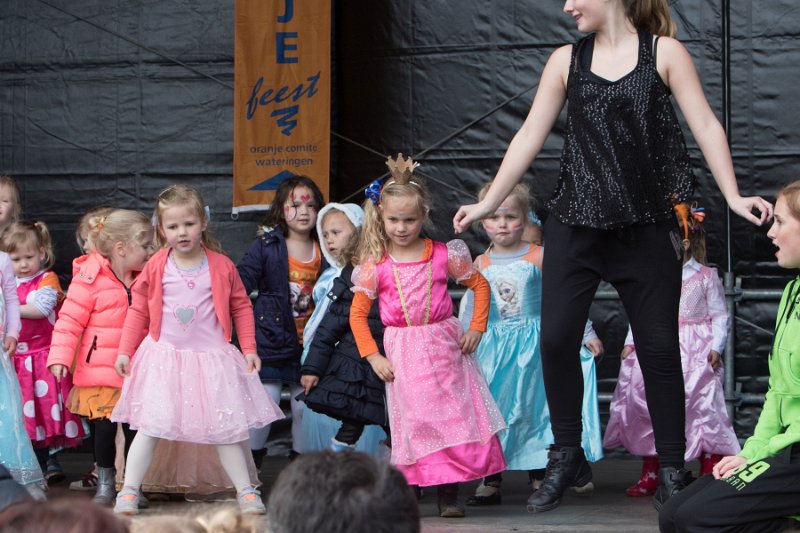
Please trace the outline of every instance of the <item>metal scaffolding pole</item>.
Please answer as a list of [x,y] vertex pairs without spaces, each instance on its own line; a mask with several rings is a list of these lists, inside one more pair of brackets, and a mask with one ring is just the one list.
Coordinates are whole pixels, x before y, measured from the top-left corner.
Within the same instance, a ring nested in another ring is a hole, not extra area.
[[[729,320],[727,340],[723,357],[724,371],[724,391],[729,419],[733,421],[735,417],[735,405],[736,399],[734,366],[735,346],[735,299],[736,295],[735,278],[733,271],[733,266],[731,236],[731,211],[728,207],[725,211],[726,215],[726,234],[727,268],[723,276]],[[730,148],[731,142],[731,103],[730,99],[731,89],[730,48],[731,41],[730,26],[730,0],[722,0],[721,25],[722,44],[721,48],[722,80],[722,109],[723,125]]]

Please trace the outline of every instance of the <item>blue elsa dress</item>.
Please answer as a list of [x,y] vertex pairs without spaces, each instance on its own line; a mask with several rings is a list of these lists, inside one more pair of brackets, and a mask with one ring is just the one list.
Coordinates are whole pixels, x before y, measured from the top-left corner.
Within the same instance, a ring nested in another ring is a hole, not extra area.
[[[11,359],[11,355],[2,351],[1,345],[4,340],[4,336],[0,330],[0,463],[8,469],[15,481],[26,487],[30,493],[36,497],[44,497],[41,491],[45,486],[44,478],[24,425],[22,398],[17,376]],[[0,324],[6,325],[6,301],[0,290]]]
[[[548,447],[554,442],[543,380],[540,350],[541,314],[541,270],[535,263],[543,248],[534,244],[530,244],[516,252],[502,253],[491,252],[478,257],[474,262],[491,286],[491,302],[487,329],[476,351],[476,358],[497,404],[508,425],[508,429],[498,434],[506,458],[508,470],[532,470],[546,468]],[[580,355],[584,378],[584,392],[582,418],[583,425],[582,444],[587,460],[594,462],[603,457],[594,358],[591,352],[583,345]],[[472,312],[472,294],[470,290],[465,296],[467,303],[460,317],[464,328],[468,327]]]

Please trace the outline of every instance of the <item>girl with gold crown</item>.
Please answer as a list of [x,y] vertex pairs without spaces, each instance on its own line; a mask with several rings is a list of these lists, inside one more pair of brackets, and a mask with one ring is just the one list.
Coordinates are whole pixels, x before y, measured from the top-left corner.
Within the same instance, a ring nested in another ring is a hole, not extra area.
[[[361,356],[366,357],[375,373],[386,383],[386,397],[392,441],[391,460],[414,486],[438,486],[440,517],[464,517],[464,510],[457,501],[458,482],[481,478],[505,470],[505,461],[496,433],[507,427],[472,356],[486,328],[490,296],[487,281],[474,267],[466,244],[460,240],[441,243],[419,236],[430,209],[429,198],[421,183],[411,174],[416,165],[411,158],[404,160],[401,155],[387,161],[393,177],[382,187],[376,182],[367,191],[359,265],[353,272],[354,294],[349,321]],[[447,291],[448,276],[472,289],[475,295],[475,310],[467,333],[453,314],[452,302]],[[381,355],[368,327],[368,313],[374,299],[379,301],[381,319],[385,326],[384,341],[385,357]]]

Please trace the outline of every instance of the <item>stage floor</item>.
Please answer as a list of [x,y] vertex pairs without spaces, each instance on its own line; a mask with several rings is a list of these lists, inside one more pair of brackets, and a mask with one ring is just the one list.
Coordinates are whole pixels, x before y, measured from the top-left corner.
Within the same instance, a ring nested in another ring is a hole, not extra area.
[[[503,505],[488,507],[467,507],[467,516],[463,519],[443,519],[438,517],[435,489],[428,489],[420,501],[423,533],[491,532],[624,532],[641,533],[657,531],[657,515],[652,506],[651,498],[629,498],[623,491],[639,477],[641,463],[634,459],[615,458],[603,460],[593,465],[595,490],[589,494],[566,494],[560,507],[547,513],[531,514],[526,511],[525,504],[530,492],[526,472],[511,472],[504,474]],[[92,493],[67,490],[68,482],[77,479],[91,467],[91,455],[84,453],[65,453],[59,456],[68,480],[51,489],[49,497],[58,498],[70,496],[90,497]],[[173,495],[160,501],[154,497],[150,509],[142,510],[142,516],[157,514],[173,514],[182,515],[206,512],[220,505],[236,505],[232,503],[206,503],[186,502],[180,495]],[[288,460],[279,456],[268,456],[264,462],[261,477],[265,500],[280,470],[288,464]],[[462,484],[461,501],[473,492],[476,482]],[[696,464],[689,465],[696,471]]]

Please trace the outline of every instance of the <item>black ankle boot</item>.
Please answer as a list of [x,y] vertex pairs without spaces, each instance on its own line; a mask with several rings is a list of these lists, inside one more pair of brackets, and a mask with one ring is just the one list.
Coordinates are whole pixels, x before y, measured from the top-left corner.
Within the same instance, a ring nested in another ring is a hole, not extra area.
[[458,502],[458,497],[459,487],[458,483],[442,484],[437,487],[438,503],[438,508],[440,517],[447,518],[463,518],[465,515],[465,510]]
[[542,486],[530,496],[527,502],[527,511],[532,512],[544,512],[554,509],[560,504],[563,493],[569,486],[584,486],[592,479],[592,472],[581,447],[566,447],[551,445],[548,454],[548,461]]
[[659,468],[658,476],[659,480],[659,485],[655,494],[653,502],[656,510],[659,511],[669,498],[676,494],[690,484],[694,479],[691,473],[684,468],[678,469],[671,467]]

